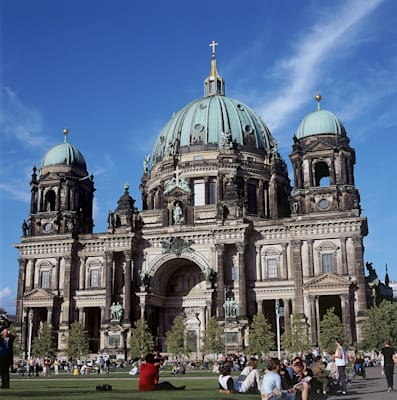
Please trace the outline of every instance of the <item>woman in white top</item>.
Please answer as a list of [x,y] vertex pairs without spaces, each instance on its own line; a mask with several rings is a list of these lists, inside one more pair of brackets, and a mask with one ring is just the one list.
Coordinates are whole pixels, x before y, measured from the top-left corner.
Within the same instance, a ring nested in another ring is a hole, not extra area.
[[345,348],[344,348],[342,339],[338,338],[337,337],[336,342],[337,347],[335,353],[335,363],[338,369],[339,380],[339,384],[342,394],[345,395],[346,393],[346,370],[347,358]]

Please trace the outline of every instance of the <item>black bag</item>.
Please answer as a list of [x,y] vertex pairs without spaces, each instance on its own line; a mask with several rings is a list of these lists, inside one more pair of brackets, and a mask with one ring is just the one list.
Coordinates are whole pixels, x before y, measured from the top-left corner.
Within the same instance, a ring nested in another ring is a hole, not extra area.
[[110,391],[112,390],[112,386],[108,384],[104,384],[96,386],[96,390],[99,391]]

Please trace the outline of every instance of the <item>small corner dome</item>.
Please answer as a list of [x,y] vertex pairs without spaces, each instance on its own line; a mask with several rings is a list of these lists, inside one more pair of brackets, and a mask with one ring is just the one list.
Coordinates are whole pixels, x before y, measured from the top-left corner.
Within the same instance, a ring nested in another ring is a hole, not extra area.
[[346,135],[345,129],[343,125],[337,117],[331,112],[322,108],[311,113],[304,117],[298,128],[296,135],[297,138],[300,139],[308,136],[326,134]]
[[86,170],[86,163],[84,158],[80,151],[69,143],[65,141],[65,142],[54,146],[46,153],[42,160],[41,166],[42,168],[51,166],[60,165],[68,166]]

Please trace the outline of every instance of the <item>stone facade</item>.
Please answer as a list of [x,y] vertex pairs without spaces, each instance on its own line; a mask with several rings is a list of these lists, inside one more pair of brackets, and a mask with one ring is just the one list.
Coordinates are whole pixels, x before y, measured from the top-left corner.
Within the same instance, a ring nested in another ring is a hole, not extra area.
[[[27,352],[29,337],[29,315],[32,315],[32,336],[36,335],[41,321],[49,321],[57,333],[59,352],[65,350],[69,328],[73,321],[81,322],[90,335],[90,352],[127,353],[130,330],[136,320],[142,317],[147,320],[160,350],[166,351],[165,337],[176,315],[184,313],[197,355],[201,350],[200,339],[212,315],[224,326],[230,351],[243,350],[249,341],[248,326],[256,313],[263,313],[276,331],[276,304],[282,306],[281,333],[294,313],[300,313],[308,322],[313,346],[318,344],[320,319],[331,306],[339,314],[351,343],[359,341],[366,308],[363,251],[363,239],[367,232],[367,221],[361,214],[359,193],[354,183],[355,154],[345,133],[325,132],[293,139],[291,156],[295,183],[292,189],[286,167],[269,132],[257,132],[246,122],[239,137],[232,129],[229,136],[219,131],[218,140],[211,141],[199,135],[207,128],[196,123],[189,143],[176,133],[169,143],[161,136],[151,163],[146,158],[141,182],[142,208],[138,210],[126,187],[115,210],[109,211],[107,232],[93,233],[92,208],[94,184],[83,164],[65,163],[42,164],[39,177],[33,170],[30,218],[24,227],[22,241],[15,245],[19,251],[19,277],[16,325],[21,338],[21,350]],[[214,94],[207,86],[206,96],[197,110],[215,106],[203,102],[224,96],[222,84]],[[235,112],[244,112],[244,106],[238,104]],[[215,70],[212,78],[221,79]]]

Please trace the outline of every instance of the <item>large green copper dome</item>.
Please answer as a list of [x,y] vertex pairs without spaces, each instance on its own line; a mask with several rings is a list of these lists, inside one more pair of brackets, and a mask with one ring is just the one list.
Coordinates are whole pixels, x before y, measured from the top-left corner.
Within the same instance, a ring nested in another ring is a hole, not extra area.
[[65,138],[64,142],[56,145],[47,151],[42,160],[41,166],[42,168],[52,166],[58,165],[62,165],[74,167],[86,170],[86,163],[84,158],[80,151],[75,147],[66,141],[67,130],[64,130]]
[[159,162],[162,158],[173,154],[193,151],[196,149],[214,151],[224,148],[231,148],[260,153],[269,153],[278,147],[266,124],[261,119],[251,108],[239,101],[225,96],[224,91],[224,81],[217,72],[215,58],[213,54],[210,76],[204,82],[205,96],[193,101],[174,114],[162,130],[155,145],[152,155],[152,164]]

